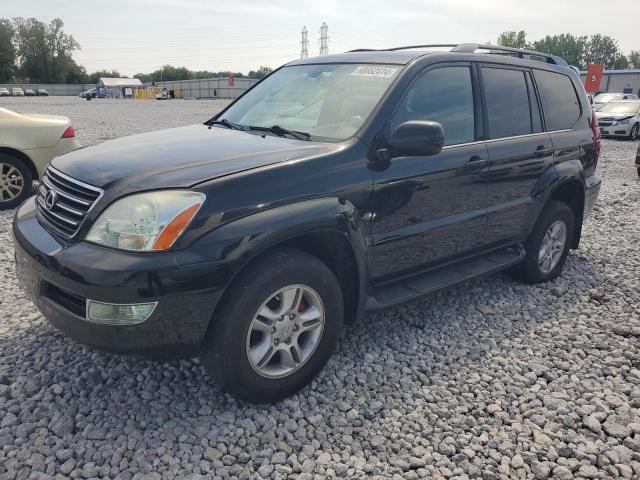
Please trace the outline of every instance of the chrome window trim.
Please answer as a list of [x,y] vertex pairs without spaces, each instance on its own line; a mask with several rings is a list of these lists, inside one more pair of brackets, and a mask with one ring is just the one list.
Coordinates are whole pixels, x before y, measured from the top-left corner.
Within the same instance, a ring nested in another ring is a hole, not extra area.
[[482,140],[460,144],[450,145],[443,146],[443,150],[466,146],[475,145],[485,143],[492,143],[505,140],[517,139],[524,138],[533,137],[550,134],[557,133],[561,133],[570,132],[574,129],[562,129],[564,130],[559,130],[544,132],[506,137],[503,137],[495,139]]

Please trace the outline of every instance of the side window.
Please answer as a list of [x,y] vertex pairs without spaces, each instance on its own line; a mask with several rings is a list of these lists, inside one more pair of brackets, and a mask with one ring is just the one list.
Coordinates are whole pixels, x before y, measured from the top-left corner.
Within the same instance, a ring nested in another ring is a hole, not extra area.
[[568,75],[540,70],[534,70],[534,76],[540,95],[543,108],[547,131],[570,129],[575,125],[581,114],[580,102],[572,82]]
[[444,129],[445,137],[445,145],[452,145],[473,142],[475,138],[474,104],[471,72],[469,66],[453,66],[437,68],[421,74],[405,94],[394,114],[391,124],[393,128],[409,120],[429,120],[441,123]]
[[529,134],[533,133],[530,102],[525,75],[524,71],[489,67],[482,67],[482,75],[487,111],[489,138],[496,139]]

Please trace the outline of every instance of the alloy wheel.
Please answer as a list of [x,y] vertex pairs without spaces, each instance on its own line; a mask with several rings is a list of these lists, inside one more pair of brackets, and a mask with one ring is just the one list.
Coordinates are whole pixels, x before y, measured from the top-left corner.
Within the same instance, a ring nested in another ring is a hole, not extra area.
[[312,356],[320,342],[325,322],[325,308],[319,295],[311,287],[297,284],[287,286],[270,295],[254,315],[247,334],[246,345],[246,352],[250,363],[255,372],[264,377],[271,378],[282,378],[290,375],[305,365]]
[[631,131],[630,138],[632,140],[637,140],[639,136],[640,132],[640,127],[637,123],[636,125],[634,125]]
[[567,228],[564,220],[555,220],[547,230],[542,240],[538,256],[538,265],[541,273],[545,275],[551,273],[558,264],[563,254],[567,238]]
[[22,173],[14,166],[7,163],[0,163],[0,202],[4,202],[13,200],[21,194],[24,188],[24,179]]

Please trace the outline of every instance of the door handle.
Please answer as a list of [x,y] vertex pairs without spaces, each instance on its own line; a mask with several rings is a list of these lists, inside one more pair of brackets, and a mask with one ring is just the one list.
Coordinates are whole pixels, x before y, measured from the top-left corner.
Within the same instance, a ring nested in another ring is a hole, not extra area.
[[472,155],[466,163],[467,169],[472,172],[480,171],[488,164],[487,160],[478,155]]
[[551,149],[547,149],[544,145],[539,145],[536,149],[534,153],[534,155],[538,157],[542,157],[550,155],[553,151]]

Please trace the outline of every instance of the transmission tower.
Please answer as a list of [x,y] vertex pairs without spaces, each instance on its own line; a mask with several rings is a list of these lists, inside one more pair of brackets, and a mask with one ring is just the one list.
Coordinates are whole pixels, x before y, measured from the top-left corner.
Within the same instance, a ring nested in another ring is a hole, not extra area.
[[320,50],[319,55],[321,56],[328,55],[329,51],[328,44],[329,37],[328,36],[328,25],[324,21],[320,29]]
[[301,54],[300,58],[304,59],[309,57],[308,56],[308,31],[306,27],[305,25],[301,33],[302,34],[301,43]]

